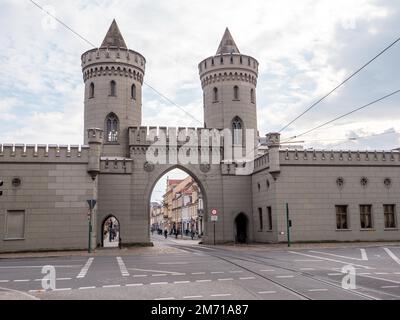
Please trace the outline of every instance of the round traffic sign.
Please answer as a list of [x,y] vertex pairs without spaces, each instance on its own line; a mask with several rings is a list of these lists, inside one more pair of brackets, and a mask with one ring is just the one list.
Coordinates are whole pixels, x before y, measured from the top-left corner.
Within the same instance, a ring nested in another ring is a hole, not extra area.
[[217,215],[218,214],[217,209],[212,209],[211,214],[213,215]]

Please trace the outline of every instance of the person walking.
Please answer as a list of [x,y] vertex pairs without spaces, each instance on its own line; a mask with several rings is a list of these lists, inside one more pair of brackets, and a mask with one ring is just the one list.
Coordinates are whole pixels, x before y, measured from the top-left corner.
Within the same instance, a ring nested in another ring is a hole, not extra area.
[[164,231],[164,235],[165,239],[167,239],[168,233],[168,231],[166,227],[165,227]]

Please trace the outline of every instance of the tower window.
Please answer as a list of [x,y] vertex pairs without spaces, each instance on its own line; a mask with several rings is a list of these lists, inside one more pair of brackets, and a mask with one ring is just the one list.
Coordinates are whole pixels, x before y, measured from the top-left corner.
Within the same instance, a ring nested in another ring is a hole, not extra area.
[[239,117],[235,117],[232,122],[233,140],[233,144],[237,145],[241,145],[242,143],[242,129],[243,127],[241,119]]
[[239,88],[238,86],[234,86],[233,90],[234,92],[234,100],[239,100]]
[[230,62],[232,65],[234,61],[233,60],[233,56],[231,54],[230,58]]
[[250,92],[250,97],[251,103],[255,103],[254,89],[251,89]]
[[110,83],[110,96],[116,96],[116,83],[113,79]]
[[107,142],[118,142],[118,135],[119,125],[119,121],[117,117],[114,113],[112,113],[107,116],[106,120]]
[[94,85],[93,81],[90,85],[89,92],[89,98],[94,98]]
[[213,89],[213,102],[218,102],[218,90],[215,86]]
[[136,100],[136,88],[135,84],[132,84],[131,89],[131,98],[135,100]]

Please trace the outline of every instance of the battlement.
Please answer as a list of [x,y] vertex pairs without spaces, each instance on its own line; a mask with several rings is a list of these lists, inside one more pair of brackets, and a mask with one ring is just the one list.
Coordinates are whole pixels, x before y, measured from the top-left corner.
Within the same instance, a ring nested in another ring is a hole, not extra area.
[[252,57],[245,55],[234,53],[230,54],[223,54],[209,57],[204,60],[198,65],[202,86],[219,81],[246,81],[256,85],[257,81],[259,64],[257,60]]
[[149,146],[161,140],[160,136],[166,137],[167,144],[173,144],[174,142],[179,146],[193,142],[197,146],[206,145],[207,141],[209,146],[216,147],[223,146],[223,129],[211,129],[188,127],[190,128],[182,127],[148,127],[143,126],[139,127],[129,127],[129,146]]
[[96,48],[86,52],[81,56],[83,77],[85,81],[93,77],[110,75],[128,77],[133,78],[143,83],[143,76],[144,78],[146,60],[142,55],[130,49],[112,48]]
[[89,146],[67,145],[54,145],[12,144],[0,144],[0,162],[32,162],[57,163],[59,162],[84,163],[88,162],[89,152]]

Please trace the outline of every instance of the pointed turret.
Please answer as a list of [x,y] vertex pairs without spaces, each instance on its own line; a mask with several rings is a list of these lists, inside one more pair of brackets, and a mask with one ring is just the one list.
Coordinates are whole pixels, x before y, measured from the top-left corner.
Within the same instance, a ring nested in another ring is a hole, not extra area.
[[226,28],[225,32],[218,48],[216,55],[225,54],[236,53],[240,53],[240,52],[234,41],[232,36],[228,28]]
[[125,42],[121,34],[115,19],[114,19],[101,45],[101,48],[111,47],[118,48],[127,49],[126,43]]

